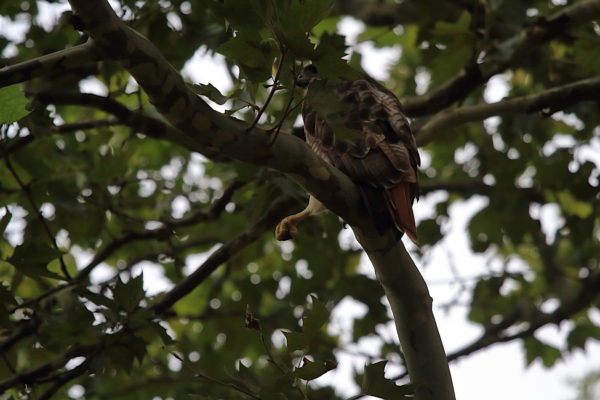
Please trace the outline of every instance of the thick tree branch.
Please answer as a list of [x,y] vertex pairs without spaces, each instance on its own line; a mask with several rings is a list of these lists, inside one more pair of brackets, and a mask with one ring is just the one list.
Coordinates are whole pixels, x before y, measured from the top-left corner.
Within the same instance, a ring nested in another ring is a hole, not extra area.
[[86,43],[20,63],[4,67],[0,69],[0,88],[5,86],[30,80],[36,77],[52,74],[64,74],[66,70],[95,62],[99,60],[98,53],[95,49],[92,40]]
[[349,222],[361,220],[360,213],[356,212],[359,201],[359,195],[353,183],[341,172],[323,161],[310,150],[307,145],[291,135],[283,135],[269,148],[270,134],[258,127],[248,132],[246,123],[223,115],[213,110],[188,88],[179,74],[150,42],[124,24],[105,1],[92,3],[82,0],[72,0],[71,4],[80,17],[98,46],[110,57],[122,63],[146,92],[154,105],[169,121],[195,143],[194,148],[216,152],[250,163],[272,167],[289,174],[314,193],[332,210]]
[[[282,135],[270,146],[271,137],[268,132],[258,128],[247,131],[247,124],[216,112],[187,88],[181,77],[150,42],[125,25],[114,13],[106,1],[69,0],[71,5],[98,46],[111,58],[120,62],[133,76],[148,95],[151,101],[170,123],[205,148],[242,161],[274,168],[288,174],[330,209],[350,224],[372,261],[389,299],[407,360],[412,381],[415,385],[418,399],[455,399],[448,367],[431,308],[431,301],[425,284],[405,249],[392,232],[380,235],[362,207],[358,190],[351,180],[337,169],[322,160],[301,140],[291,135]],[[161,309],[177,300],[178,296],[173,298],[154,307]],[[179,289],[184,295],[195,287],[194,281],[188,281],[189,288]],[[423,359],[428,363],[428,368],[424,368]],[[405,291],[407,285],[415,285]]]
[[416,133],[417,143],[421,146],[425,145],[448,129],[469,122],[480,121],[493,116],[500,116],[521,113],[529,113],[541,111],[548,115],[582,101],[600,99],[600,76],[599,76],[543,91],[537,94],[509,99],[495,103],[470,106],[439,113],[422,126]]
[[355,232],[359,241],[363,246],[374,266],[377,277],[383,287],[390,304],[403,352],[411,379],[411,383],[415,385],[415,399],[454,399],[452,382],[443,346],[432,311],[432,300],[422,276],[404,246],[391,244],[384,241],[395,241],[394,235],[388,235],[377,243],[372,237],[364,237],[362,232],[355,228]]

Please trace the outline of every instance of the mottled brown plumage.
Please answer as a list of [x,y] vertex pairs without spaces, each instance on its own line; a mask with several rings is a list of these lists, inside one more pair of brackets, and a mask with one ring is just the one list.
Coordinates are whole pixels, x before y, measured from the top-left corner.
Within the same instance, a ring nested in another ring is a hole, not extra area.
[[[317,154],[344,172],[358,183],[368,185],[375,189],[381,189],[386,202],[389,214],[398,230],[405,233],[416,243],[416,228],[412,208],[412,202],[418,195],[418,183],[416,171],[421,162],[408,120],[404,114],[400,102],[394,94],[369,76],[365,75],[362,79],[327,85],[333,95],[343,106],[342,122],[344,127],[357,133],[355,140],[342,142],[335,134],[335,129],[331,128],[326,116],[314,108],[310,101],[305,101],[302,112],[305,128],[306,141]],[[317,81],[313,79],[311,84]]]
[[[344,172],[358,184],[378,228],[383,229],[395,228],[400,234],[405,233],[416,243],[417,236],[412,204],[418,193],[417,169],[420,164],[420,158],[408,121],[396,96],[368,75],[364,75],[361,79],[343,81],[335,84],[327,83],[315,77],[306,80],[308,91],[302,110],[306,140],[315,153]],[[316,207],[316,201],[312,199],[307,209],[282,221],[276,231],[278,239],[293,237],[297,231],[295,225],[302,219],[323,209]]]

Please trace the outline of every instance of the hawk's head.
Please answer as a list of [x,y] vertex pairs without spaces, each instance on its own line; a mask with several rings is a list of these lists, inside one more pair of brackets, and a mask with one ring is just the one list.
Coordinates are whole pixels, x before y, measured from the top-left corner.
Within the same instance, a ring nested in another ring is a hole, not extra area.
[[296,80],[296,85],[301,87],[306,88],[312,80],[318,78],[318,73],[317,68],[312,64],[307,65],[309,66],[304,67],[299,75]]

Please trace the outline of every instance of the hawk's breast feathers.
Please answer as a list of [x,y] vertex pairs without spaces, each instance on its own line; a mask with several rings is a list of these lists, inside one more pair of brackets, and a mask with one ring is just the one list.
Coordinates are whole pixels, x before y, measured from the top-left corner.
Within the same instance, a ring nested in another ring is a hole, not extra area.
[[[386,206],[384,212],[398,231],[405,233],[416,243],[416,228],[411,204],[418,195],[417,167],[421,164],[415,141],[399,101],[394,94],[370,77],[366,75],[361,79],[326,85],[329,94],[338,105],[335,121],[329,118],[317,108],[319,104],[306,99],[302,111],[306,141],[318,155],[344,172],[356,182],[363,186],[368,186],[382,193]],[[335,134],[341,130],[346,133],[350,132],[351,140],[342,139]],[[309,92],[314,82],[324,82],[315,80],[309,86]]]

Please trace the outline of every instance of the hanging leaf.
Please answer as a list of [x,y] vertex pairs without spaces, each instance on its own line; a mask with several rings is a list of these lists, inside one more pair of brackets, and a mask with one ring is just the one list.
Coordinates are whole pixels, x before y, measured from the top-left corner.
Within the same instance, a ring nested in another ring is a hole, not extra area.
[[16,122],[25,116],[30,112],[26,108],[28,101],[21,91],[20,89],[20,85],[14,84],[0,89],[0,124]]
[[303,318],[303,330],[308,337],[312,337],[316,335],[324,324],[328,321],[329,317],[329,311],[315,296],[311,296],[312,302],[312,307],[306,314]]
[[20,272],[32,278],[37,279],[44,277],[63,280],[65,278],[47,269],[48,264],[62,255],[62,252],[47,244],[42,240],[27,241],[21,245],[17,246],[12,256],[7,261],[15,267]]
[[322,362],[313,362],[304,357],[302,367],[294,369],[293,375],[301,379],[309,381],[309,380],[313,380],[321,376],[327,372],[337,367],[337,363],[333,361],[329,360]]
[[206,97],[217,104],[222,105],[229,99],[225,96],[215,87],[209,83],[207,84],[193,84],[187,85],[197,94]]
[[114,293],[115,302],[123,309],[128,312],[133,311],[144,297],[143,280],[143,274],[131,279],[126,283],[124,283],[119,276],[115,287],[113,291]]
[[365,366],[365,370],[362,383],[361,392],[366,395],[370,395],[376,397],[386,400],[407,399],[412,398],[413,390],[412,385],[406,385],[398,386],[392,381],[384,377],[384,370],[388,360],[384,360]]

